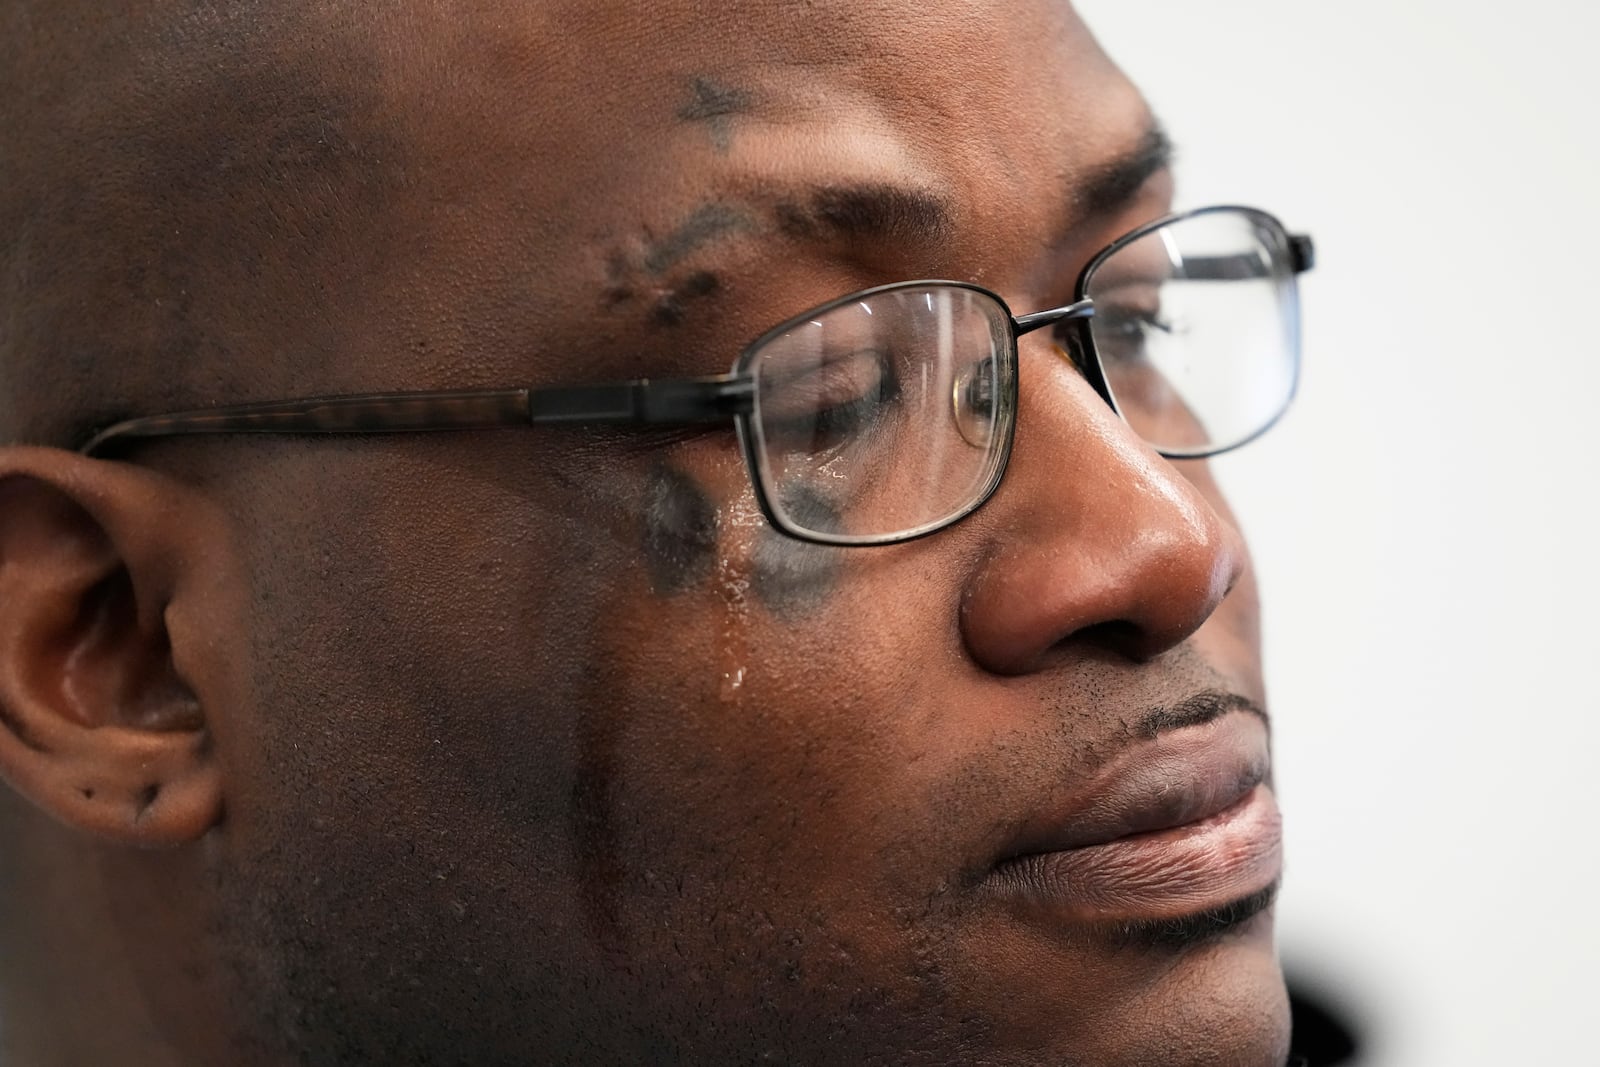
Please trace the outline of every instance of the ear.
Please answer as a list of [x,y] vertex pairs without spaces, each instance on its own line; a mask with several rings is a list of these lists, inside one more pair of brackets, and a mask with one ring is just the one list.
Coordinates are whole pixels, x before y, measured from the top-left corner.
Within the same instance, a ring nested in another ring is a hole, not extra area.
[[207,540],[222,529],[200,494],[152,471],[53,449],[0,448],[0,777],[33,803],[71,826],[132,845],[174,845],[201,837],[222,818],[222,784],[202,701],[180,665],[207,644],[200,616],[213,578],[197,572],[194,563],[224,556]]

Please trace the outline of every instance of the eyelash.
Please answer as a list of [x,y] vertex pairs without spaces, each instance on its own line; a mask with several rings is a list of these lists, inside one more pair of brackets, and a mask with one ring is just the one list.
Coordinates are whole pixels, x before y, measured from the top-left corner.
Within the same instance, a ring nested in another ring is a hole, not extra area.
[[1110,323],[1113,332],[1130,333],[1136,329],[1142,331],[1146,328],[1153,328],[1165,333],[1172,333],[1173,324],[1160,316],[1159,312],[1113,307],[1102,310],[1097,308],[1096,323],[1101,324]]

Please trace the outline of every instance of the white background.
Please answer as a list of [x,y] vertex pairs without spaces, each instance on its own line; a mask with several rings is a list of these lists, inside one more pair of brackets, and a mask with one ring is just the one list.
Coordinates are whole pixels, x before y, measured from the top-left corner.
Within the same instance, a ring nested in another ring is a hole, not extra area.
[[1592,649],[1600,637],[1600,540],[1595,533],[1600,471],[1600,166],[1600,4],[1551,0],[1499,5],[1465,0],[1081,0],[1077,6],[1112,54],[1143,87],[1179,144],[1181,205],[1237,201],[1262,206],[1316,237],[1320,266],[1305,280],[1306,368],[1298,404],[1278,430],[1219,467],[1252,540],[1263,582],[1278,769],[1291,849],[1280,926],[1286,961],[1317,979],[1373,1026],[1372,1067],[1600,1064],[1600,909],[1594,882],[1600,722]]

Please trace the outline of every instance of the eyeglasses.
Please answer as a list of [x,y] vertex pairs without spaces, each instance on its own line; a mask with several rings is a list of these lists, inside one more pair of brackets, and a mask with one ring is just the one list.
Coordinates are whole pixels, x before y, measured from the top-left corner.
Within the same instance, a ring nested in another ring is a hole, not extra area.
[[416,392],[317,397],[183,412],[121,421],[96,434],[80,450],[89,455],[130,439],[218,433],[358,434],[455,430],[553,423],[684,424],[733,419],[761,511],[774,527],[800,540],[837,545],[889,544],[922,537],[957,522],[989,500],[1003,477],[1011,451],[1018,401],[1018,337],[1051,326],[1059,352],[1142,438],[1167,458],[1200,458],[1230,450],[1262,434],[1284,413],[1298,385],[1299,347],[1297,276],[1314,265],[1313,242],[1256,209],[1221,205],[1168,216],[1122,236],[1092,258],[1078,279],[1073,303],[1017,317],[993,291],[958,281],[911,281],[879,286],[836,299],[774,327],[743,349],[728,374],[698,378],[480,391]]

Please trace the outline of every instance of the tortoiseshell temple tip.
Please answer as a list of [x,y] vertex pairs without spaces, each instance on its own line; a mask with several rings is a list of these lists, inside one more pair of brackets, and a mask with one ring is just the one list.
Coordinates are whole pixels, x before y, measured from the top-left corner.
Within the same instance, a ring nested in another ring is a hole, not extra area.
[[530,420],[530,390],[524,389],[480,391],[417,392],[314,397],[299,400],[204,409],[122,421],[97,432],[78,451],[94,456],[112,441],[200,434],[269,433],[322,434],[365,434],[473,429],[527,424]]

